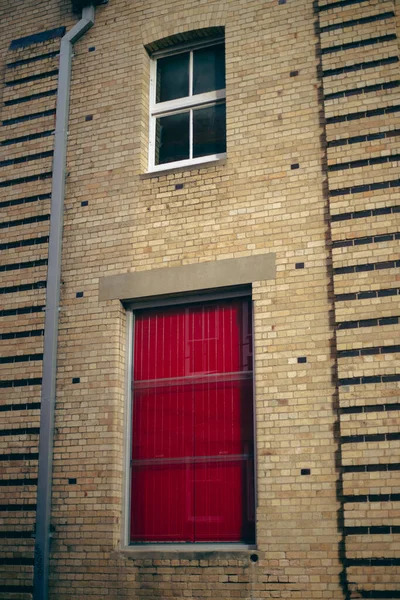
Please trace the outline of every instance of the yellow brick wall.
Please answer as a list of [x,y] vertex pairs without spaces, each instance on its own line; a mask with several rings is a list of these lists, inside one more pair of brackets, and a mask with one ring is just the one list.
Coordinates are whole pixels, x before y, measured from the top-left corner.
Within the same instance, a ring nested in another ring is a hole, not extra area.
[[[329,53],[329,47],[396,32],[394,18],[358,22],[395,9],[392,1],[342,2],[320,11],[309,1],[211,0],[112,0],[96,10],[96,25],[74,46],[63,249],[53,493],[50,595],[51,599],[154,598],[292,598],[333,600],[400,588],[395,563],[381,566],[368,559],[399,557],[396,533],[372,534],[350,528],[395,525],[398,500],[371,500],[370,495],[398,494],[398,483],[389,465],[398,461],[398,440],[357,437],[398,432],[397,410],[380,411],[375,405],[397,404],[398,381],[351,384],[349,378],[398,374],[395,352],[338,357],[337,351],[396,345],[400,323],[346,329],[342,323],[399,316],[398,296],[340,299],[337,295],[398,288],[398,266],[345,274],[332,269],[398,259],[396,239],[341,246],[339,242],[398,231],[399,186],[337,194],[336,189],[399,179],[398,161],[329,171],[327,166],[396,153],[396,136],[335,144],[338,140],[398,129],[398,112],[332,122],[328,119],[397,104],[399,87],[329,99],[325,95],[397,79],[397,63],[327,75],[323,72],[398,54],[397,39]],[[257,549],[240,552],[122,552],[126,326],[126,312],[119,301],[99,302],[99,279],[104,276],[268,253],[276,253],[277,279],[254,283],[255,395],[257,463]],[[227,87],[227,159],[219,163],[147,175],[149,58],[143,46],[158,39],[194,29],[225,26]],[[47,91],[56,86],[57,76],[9,87],[7,81],[55,69],[56,57],[8,69],[5,64],[57,50],[60,38],[15,52],[8,50],[11,39],[74,23],[67,0],[12,3],[0,0],[2,102]],[[3,593],[0,584],[0,599],[26,600],[31,596],[32,538],[4,538]],[[30,452],[23,460],[4,461],[4,480],[36,477],[37,434],[0,437],[1,453]],[[1,167],[0,182],[50,171],[51,157]],[[49,198],[1,208],[3,222],[49,214]],[[1,141],[54,128],[54,116],[0,127]],[[49,179],[0,188],[0,202],[50,193]],[[1,105],[1,120],[52,109],[56,97],[45,97],[14,105]],[[40,385],[1,389],[0,403],[7,406],[40,401]],[[43,313],[1,317],[2,331],[8,333],[43,328]],[[51,137],[1,147],[7,160],[51,150]],[[0,265],[46,258],[47,244],[3,250]],[[4,242],[47,236],[48,220],[7,227]],[[39,410],[27,408],[0,413],[5,428],[38,427]],[[41,353],[41,336],[6,340],[5,357]],[[40,377],[40,360],[1,365],[5,380]],[[35,503],[35,485],[8,485],[1,505]],[[46,266],[2,272],[6,286],[45,279]],[[45,304],[43,288],[7,294],[7,308]],[[4,530],[31,532],[35,511],[4,513]],[[330,217],[367,210],[372,214],[330,221]],[[337,29],[323,29],[349,20],[355,24]],[[378,463],[387,467],[372,472],[366,466]],[[390,213],[373,214],[374,210],[389,207]],[[367,497],[366,503],[354,501],[359,494]]]
[[[398,488],[396,477],[398,457],[398,420],[399,362],[398,358],[399,294],[398,283],[399,168],[397,158],[397,109],[399,97],[398,68],[398,40],[396,36],[396,6],[391,2],[365,2],[320,12],[322,52],[322,68],[327,140],[328,176],[332,222],[333,259],[338,373],[342,471],[341,478],[346,578],[351,596],[361,593],[368,597],[391,597],[399,587],[396,523]],[[344,26],[334,29],[330,26],[344,21]]]

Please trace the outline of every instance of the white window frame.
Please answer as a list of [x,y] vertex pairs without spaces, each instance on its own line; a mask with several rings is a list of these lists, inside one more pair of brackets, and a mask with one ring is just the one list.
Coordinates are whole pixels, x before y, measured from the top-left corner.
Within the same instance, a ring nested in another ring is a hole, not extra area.
[[[224,43],[224,36],[210,40],[179,45],[167,50],[156,52],[151,56],[150,75],[150,111],[149,134],[149,163],[148,168],[149,172],[163,171],[179,167],[195,165],[225,158],[227,152],[193,158],[193,111],[220,103],[226,103],[226,88],[192,96],[193,58],[193,50]],[[159,165],[155,165],[156,147],[156,118],[189,112],[189,148],[190,158],[178,161],[174,161]],[[157,59],[166,57],[190,51],[189,76],[189,96],[156,104]]]

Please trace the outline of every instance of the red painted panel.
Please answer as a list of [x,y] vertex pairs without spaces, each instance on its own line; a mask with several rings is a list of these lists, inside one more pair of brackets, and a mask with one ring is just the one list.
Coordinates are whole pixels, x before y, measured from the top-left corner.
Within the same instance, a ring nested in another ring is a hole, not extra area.
[[252,386],[252,380],[238,377],[236,380],[220,383],[210,387],[206,394],[196,396],[195,452],[197,457],[205,457],[196,463],[195,470],[195,523],[195,541],[232,541],[251,540],[253,528],[253,494],[248,494],[249,475],[253,468]]
[[251,304],[248,300],[236,300],[183,307],[143,311],[136,316],[134,345],[131,519],[131,541],[251,541],[254,534],[253,464]]
[[178,540],[193,541],[193,524],[191,520],[191,513],[188,509],[193,501],[193,483],[192,466],[189,461],[193,454],[193,399],[184,387],[163,386],[146,388],[135,391],[133,415],[132,464],[132,505],[131,534],[132,540],[153,541],[173,541]]

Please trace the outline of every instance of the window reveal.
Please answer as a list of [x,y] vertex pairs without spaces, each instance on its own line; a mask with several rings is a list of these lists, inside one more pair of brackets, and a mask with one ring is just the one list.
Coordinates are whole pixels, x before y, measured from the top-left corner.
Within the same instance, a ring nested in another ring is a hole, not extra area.
[[153,59],[152,69],[150,138],[150,154],[149,169],[158,169],[195,163],[225,156],[226,150],[225,69],[225,52],[224,43],[214,41],[200,47]]
[[179,307],[145,310],[136,313],[134,337],[132,451],[131,483],[131,542],[254,542],[254,490],[251,301],[246,298]]

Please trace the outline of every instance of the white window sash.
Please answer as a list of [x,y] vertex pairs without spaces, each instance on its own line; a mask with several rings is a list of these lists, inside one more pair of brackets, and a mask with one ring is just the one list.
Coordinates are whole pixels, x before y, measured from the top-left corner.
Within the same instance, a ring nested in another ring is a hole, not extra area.
[[[189,158],[192,159],[193,157],[193,110],[190,110],[189,115]],[[192,94],[193,88],[193,51],[190,51],[189,60],[189,95],[192,100],[194,95]]]
[[181,111],[199,106],[217,102],[217,101],[226,99],[226,89],[218,90],[177,99],[161,103],[155,104],[151,107],[151,114],[153,117],[162,115],[164,116],[171,113]]
[[[189,73],[189,96],[184,97],[161,103],[156,103],[157,67],[157,58],[161,58],[164,53],[158,53],[154,55],[150,68],[150,104],[149,127],[149,149],[148,172],[154,172],[204,163],[224,158],[226,157],[226,153],[210,155],[202,157],[193,158],[193,110],[198,109],[226,100],[226,89],[222,89],[195,95],[192,95],[193,79],[193,50],[197,47],[201,48],[207,45],[215,45],[224,39],[214,41],[207,44],[201,43],[180,49],[182,52],[190,50]],[[180,113],[181,112],[189,112],[189,158],[184,160],[171,162],[160,165],[156,165],[156,122],[158,118]],[[180,53],[172,50],[168,53],[172,55]]]

